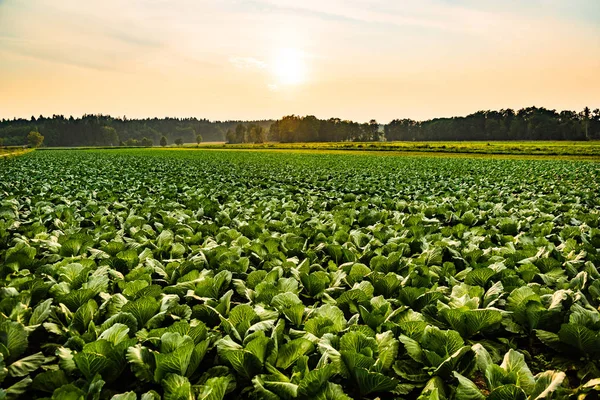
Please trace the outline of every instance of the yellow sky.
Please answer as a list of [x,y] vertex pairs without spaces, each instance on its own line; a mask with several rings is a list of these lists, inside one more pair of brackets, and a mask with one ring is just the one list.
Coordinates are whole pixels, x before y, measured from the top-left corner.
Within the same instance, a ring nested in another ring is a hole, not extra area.
[[0,0],[0,118],[59,114],[79,116],[85,113],[99,113],[132,117],[193,116],[214,119],[249,119],[276,118],[289,114],[312,114],[322,118],[337,117],[363,121],[375,118],[383,123],[395,118],[424,119],[439,116],[464,115],[481,109],[518,108],[531,105],[580,110],[586,105],[600,108],[600,2],[596,0],[505,0],[422,0],[418,1],[382,0],[267,0],[248,1],[167,0],[27,0]]

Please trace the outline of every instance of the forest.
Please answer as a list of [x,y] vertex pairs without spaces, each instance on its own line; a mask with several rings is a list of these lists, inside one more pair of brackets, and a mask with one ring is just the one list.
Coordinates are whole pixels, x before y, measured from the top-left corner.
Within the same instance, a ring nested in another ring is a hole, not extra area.
[[360,123],[333,118],[326,120],[320,120],[313,116],[287,116],[273,123],[270,129],[269,140],[283,142],[328,142],[351,141],[487,141],[514,140],[589,140],[600,139],[600,109],[592,111],[586,107],[582,112],[549,110],[545,108],[529,107],[519,110],[505,109],[498,111],[480,111],[464,117],[439,118],[423,121],[417,121],[410,119],[395,119],[382,128],[374,119],[367,123]]
[[[65,117],[61,115],[54,115],[50,117],[42,117],[27,119],[0,120],[0,144],[7,146],[23,145],[27,143],[27,135],[32,131],[39,131],[44,137],[44,146],[51,147],[102,146],[136,145],[145,146],[158,145],[163,135],[167,140],[167,144],[172,144],[180,139],[184,143],[196,143],[197,135],[201,135],[203,141],[223,141],[227,130],[245,121],[210,121],[206,119],[188,118],[164,118],[130,119],[126,117],[114,117],[102,115],[85,115],[81,118]],[[253,124],[267,129],[273,121],[252,121]]]
[[600,140],[600,110],[586,107],[582,112],[559,111],[543,108],[529,107],[518,110],[480,111],[463,117],[437,118],[424,121],[409,119],[395,119],[384,126],[373,119],[366,124],[338,118],[322,119],[312,116],[289,115],[278,120],[244,121],[211,121],[207,119],[187,118],[164,118],[132,119],[99,115],[85,115],[80,118],[66,117],[59,115],[26,119],[4,119],[0,121],[0,145],[15,146],[26,144],[28,134],[33,131],[40,132],[44,139],[43,145],[48,147],[97,146],[146,146],[158,145],[164,136],[166,144],[181,143],[196,143],[199,135],[203,141],[226,141],[230,143],[261,143],[266,140],[285,143],[298,142],[389,141],[480,141],[525,140]]

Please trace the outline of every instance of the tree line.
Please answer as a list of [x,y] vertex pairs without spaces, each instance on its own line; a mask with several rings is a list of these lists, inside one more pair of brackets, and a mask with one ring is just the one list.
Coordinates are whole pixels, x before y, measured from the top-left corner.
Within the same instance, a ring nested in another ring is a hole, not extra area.
[[233,129],[228,129],[226,133],[226,138],[227,142],[231,144],[242,143],[264,143],[267,137],[267,133],[263,126],[253,123],[246,125],[240,123]]
[[586,107],[582,112],[549,110],[545,108],[529,107],[518,110],[506,109],[498,111],[479,111],[464,117],[438,118],[422,121],[407,119],[396,119],[383,126],[372,120],[368,124],[334,118],[322,120],[312,116],[301,117],[293,115],[284,117],[271,125],[267,140],[286,142],[388,141],[462,141],[531,140],[600,140],[600,109],[591,110]]
[[587,107],[582,112],[549,110],[545,108],[529,107],[515,111],[511,109],[505,109],[498,111],[480,111],[465,117],[439,118],[421,122],[408,119],[395,119],[385,126],[385,136],[387,140],[420,141],[483,140],[487,141],[504,140],[589,140],[600,139],[600,109],[592,111]]
[[262,143],[266,141],[285,142],[391,141],[467,141],[482,140],[486,141],[505,140],[600,140],[600,109],[591,110],[587,106],[582,112],[552,110],[544,108],[529,107],[518,110],[480,111],[464,117],[438,118],[422,121],[407,119],[395,119],[384,126],[373,119],[365,123],[336,118],[319,119],[314,116],[286,116],[278,120],[245,121],[214,121],[192,118],[132,119],[98,115],[85,115],[80,118],[66,118],[61,115],[24,119],[0,120],[0,145],[11,146],[36,143],[36,140],[27,139],[32,131],[41,134],[45,146],[144,146],[193,143],[204,141],[226,141],[230,143]]
[[293,115],[284,117],[280,120],[276,121],[271,125],[269,133],[269,140],[281,142],[324,142],[355,141],[378,141],[383,139],[383,132],[376,120],[372,120],[368,123],[360,123],[336,118],[332,118],[325,120],[321,120],[313,116],[301,117]]
[[[50,147],[63,146],[142,146],[159,145],[163,136],[168,144],[187,143],[197,143],[198,136],[203,141],[224,141],[227,130],[235,128],[241,121],[210,121],[206,119],[188,118],[164,118],[130,119],[126,117],[114,117],[103,115],[85,115],[80,118],[71,117],[67,118],[61,115],[54,115],[50,117],[39,116],[28,119],[0,119],[0,145],[11,146],[27,145],[29,132],[39,132],[44,138],[43,144]],[[266,130],[273,121],[269,120],[252,121],[252,123]]]

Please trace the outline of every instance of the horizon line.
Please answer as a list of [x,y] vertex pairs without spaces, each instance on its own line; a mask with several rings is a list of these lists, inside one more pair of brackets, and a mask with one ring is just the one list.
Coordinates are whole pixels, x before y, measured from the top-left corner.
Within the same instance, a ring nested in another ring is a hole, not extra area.
[[[352,119],[343,118],[334,116],[323,118],[311,113],[305,114],[288,113],[278,118],[226,119],[211,119],[206,117],[192,116],[160,116],[129,117],[126,115],[122,115],[115,116],[111,114],[95,113],[86,113],[76,116],[72,114],[68,116],[64,114],[54,114],[47,116],[41,114],[37,117],[33,114],[29,117],[18,116],[8,117],[1,117],[0,122],[20,121],[18,120],[31,121],[34,117],[36,121],[41,118],[46,119],[52,119],[58,116],[61,116],[66,119],[82,119],[89,116],[106,117],[121,121],[130,120],[176,119],[183,120],[189,119],[204,120],[210,123],[239,122],[253,122],[276,121],[288,116],[306,117],[311,116],[321,120],[338,119],[345,121],[359,122]],[[596,106],[587,106],[580,110],[551,108],[543,106],[532,105],[519,108],[510,108],[512,107],[489,109],[480,109],[467,114],[444,116],[439,116],[423,119],[414,119],[410,117],[396,117],[391,119],[385,123],[378,121],[374,118],[379,124],[387,124],[393,121],[405,119],[412,120],[416,122],[422,122],[441,119],[464,118],[482,112],[509,110],[518,111],[531,108],[539,109],[543,109],[559,113],[565,111],[569,111],[579,113],[587,108],[592,112],[600,109],[600,105]],[[368,124],[368,120],[363,122]]]

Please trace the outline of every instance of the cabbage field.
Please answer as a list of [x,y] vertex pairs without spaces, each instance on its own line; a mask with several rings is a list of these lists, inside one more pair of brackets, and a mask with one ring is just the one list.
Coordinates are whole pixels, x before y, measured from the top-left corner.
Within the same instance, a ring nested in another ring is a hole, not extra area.
[[0,399],[21,398],[147,400],[293,399],[330,400],[359,399],[597,399],[600,391],[600,163],[577,161],[402,157],[382,155],[243,151],[129,149],[125,150],[35,151],[0,163]]

